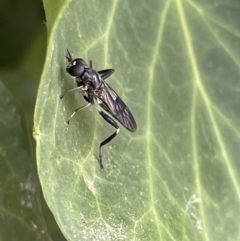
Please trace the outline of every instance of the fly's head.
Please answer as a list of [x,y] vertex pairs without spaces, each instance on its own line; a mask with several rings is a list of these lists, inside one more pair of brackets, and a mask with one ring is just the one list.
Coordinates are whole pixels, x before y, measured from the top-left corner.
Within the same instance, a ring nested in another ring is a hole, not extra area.
[[66,69],[67,72],[71,75],[75,77],[81,76],[82,75],[84,71],[87,66],[84,60],[80,58],[72,59],[72,57],[69,51],[67,49],[67,53],[66,57],[68,61],[68,65]]

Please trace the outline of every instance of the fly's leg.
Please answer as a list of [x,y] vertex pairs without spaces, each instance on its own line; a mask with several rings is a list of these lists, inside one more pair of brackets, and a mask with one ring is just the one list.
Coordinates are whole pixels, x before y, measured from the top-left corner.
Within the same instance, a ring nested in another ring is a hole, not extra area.
[[[111,76],[115,71],[114,69],[107,69],[98,71],[97,70],[98,74],[100,74],[101,78],[104,80]],[[89,62],[90,69],[91,68],[93,67],[93,63],[91,59]]]
[[91,67],[92,69],[93,64],[91,59],[89,62],[90,69]]
[[98,74],[100,74],[101,78],[104,80],[111,76],[115,71],[114,69],[104,69],[106,70],[102,70],[98,71]]
[[80,87],[73,88],[66,91],[61,95],[58,97],[61,99],[69,92],[80,89],[84,88],[82,86],[78,86]]
[[87,107],[93,103],[94,102],[91,102],[90,98],[84,95],[84,97],[83,95],[84,99],[89,103],[85,105],[76,109],[71,115],[67,121],[65,122],[68,126],[70,122],[70,121],[77,112]]
[[89,106],[90,105],[91,105],[90,101],[89,103],[83,106],[78,108],[73,112],[69,118],[65,123],[67,124],[65,125],[69,125],[70,121],[77,112]]
[[106,144],[110,142],[119,132],[120,129],[118,125],[112,118],[102,111],[99,111],[98,109],[99,114],[102,116],[105,121],[106,121],[111,125],[116,128],[116,131],[106,139],[102,142],[100,143],[99,148],[99,162],[100,168],[104,169],[102,162],[102,147]]

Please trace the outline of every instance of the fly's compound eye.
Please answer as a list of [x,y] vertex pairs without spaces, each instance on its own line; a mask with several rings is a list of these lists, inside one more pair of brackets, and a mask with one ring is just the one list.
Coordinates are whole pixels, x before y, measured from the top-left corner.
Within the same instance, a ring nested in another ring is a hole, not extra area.
[[85,69],[86,65],[85,61],[82,59],[75,59],[71,62],[70,66],[67,67],[66,70],[69,74],[75,77],[77,76],[81,76],[83,73]]

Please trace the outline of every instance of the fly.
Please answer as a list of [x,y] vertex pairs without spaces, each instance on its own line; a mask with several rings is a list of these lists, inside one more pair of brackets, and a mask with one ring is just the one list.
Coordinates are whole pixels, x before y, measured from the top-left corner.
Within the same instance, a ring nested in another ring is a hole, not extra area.
[[[89,106],[90,105],[94,105],[94,101],[96,101],[104,111],[103,111],[95,106],[97,110],[104,120],[114,127],[116,131],[103,141],[99,144],[99,159],[98,159],[100,167],[103,169],[102,158],[103,150],[102,152],[102,147],[111,141],[119,132],[120,128],[115,120],[119,121],[126,129],[132,132],[136,132],[137,126],[133,116],[129,109],[126,105],[116,93],[105,81],[109,77],[116,71],[113,69],[108,69],[97,71],[92,68],[92,62],[91,60],[88,66],[83,59],[79,58],[73,59],[69,51],[67,49],[67,54],[66,56],[68,63],[66,70],[71,76],[75,77],[77,85],[77,87],[68,90],[63,93],[60,97],[61,100],[64,97],[66,93],[76,90],[80,90],[83,94],[83,98],[86,100],[87,104],[78,108],[72,113],[70,117],[66,122],[69,126],[70,121],[75,114],[79,111]],[[107,115],[110,114],[111,116]]]

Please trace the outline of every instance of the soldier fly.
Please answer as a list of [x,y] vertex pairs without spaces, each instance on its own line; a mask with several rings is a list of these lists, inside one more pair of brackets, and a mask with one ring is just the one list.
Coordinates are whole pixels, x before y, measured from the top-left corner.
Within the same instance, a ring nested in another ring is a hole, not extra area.
[[[116,71],[113,69],[106,69],[97,71],[92,68],[92,62],[90,59],[89,67],[83,59],[79,58],[73,59],[69,51],[67,49],[67,54],[66,56],[68,63],[66,70],[71,76],[75,77],[77,85],[77,87],[66,91],[60,96],[60,100],[64,97],[66,93],[76,90],[80,90],[87,104],[78,108],[74,111],[70,117],[66,122],[68,125],[73,116],[79,111],[89,106],[90,105],[94,105],[102,118],[116,129],[116,131],[103,141],[99,144],[99,159],[98,159],[100,167],[103,169],[102,158],[102,147],[109,142],[118,134],[120,129],[118,125],[114,119],[118,121],[127,129],[132,132],[136,131],[137,127],[136,123],[132,114],[124,102],[120,98],[116,93],[105,81],[109,77]],[[95,99],[97,103],[104,111],[103,111],[93,104]],[[112,117],[108,116],[109,113]],[[108,114],[104,112],[105,110]]]

